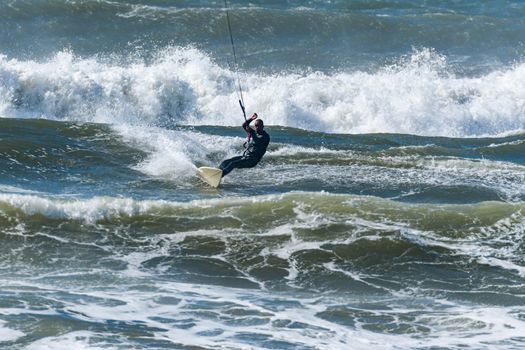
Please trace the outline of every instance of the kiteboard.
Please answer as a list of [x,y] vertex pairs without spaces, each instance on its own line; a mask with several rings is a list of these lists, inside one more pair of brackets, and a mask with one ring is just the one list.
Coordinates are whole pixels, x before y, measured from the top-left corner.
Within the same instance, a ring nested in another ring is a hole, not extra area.
[[217,188],[220,184],[222,176],[222,170],[217,168],[209,167],[200,167],[197,169],[198,173],[202,180],[208,184],[212,187]]

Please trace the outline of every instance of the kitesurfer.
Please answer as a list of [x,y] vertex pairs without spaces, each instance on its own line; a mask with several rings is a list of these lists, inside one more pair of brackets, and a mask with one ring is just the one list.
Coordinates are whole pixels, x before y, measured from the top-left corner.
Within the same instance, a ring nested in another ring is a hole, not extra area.
[[[257,113],[254,113],[251,118],[245,121],[242,126],[249,134],[246,149],[242,156],[237,156],[223,161],[219,166],[222,171],[222,177],[226,176],[229,173],[235,168],[251,168],[257,165],[265,153],[270,140],[270,136],[264,129],[264,125],[263,120],[259,119]],[[254,121],[255,120],[253,128],[250,126],[250,122]]]

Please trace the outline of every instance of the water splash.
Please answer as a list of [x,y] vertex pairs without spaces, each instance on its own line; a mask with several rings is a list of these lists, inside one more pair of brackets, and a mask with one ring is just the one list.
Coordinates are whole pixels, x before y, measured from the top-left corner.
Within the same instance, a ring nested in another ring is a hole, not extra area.
[[[252,72],[242,75],[249,112],[257,111],[267,124],[297,127],[309,130],[333,133],[372,133],[381,132],[464,137],[486,135],[499,135],[525,129],[525,63],[500,69],[479,77],[460,77],[453,73],[445,57],[431,49],[421,49],[399,59],[396,64],[384,67],[374,72],[336,72],[329,74],[319,72],[287,73],[268,75]],[[61,52],[46,62],[21,61],[0,56],[0,114],[5,117],[23,117],[98,122],[116,124],[165,126],[175,124],[198,125],[238,125],[242,120],[238,107],[233,73],[217,64],[210,56],[194,48],[173,47],[158,53],[158,58],[151,63],[135,62],[123,64],[96,58],[80,58],[68,52]]]

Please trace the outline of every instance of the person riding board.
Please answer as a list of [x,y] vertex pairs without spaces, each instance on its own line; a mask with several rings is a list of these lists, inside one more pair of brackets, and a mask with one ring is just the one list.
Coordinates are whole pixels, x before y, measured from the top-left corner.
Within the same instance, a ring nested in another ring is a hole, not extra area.
[[[224,160],[219,166],[222,171],[222,177],[226,176],[229,173],[236,168],[251,168],[257,165],[265,153],[270,140],[270,136],[264,129],[264,125],[263,120],[259,119],[257,113],[254,113],[251,118],[246,120],[241,126],[249,133],[249,139],[247,142],[247,147],[243,155]],[[254,128],[253,130],[249,123],[255,120],[254,124]]]

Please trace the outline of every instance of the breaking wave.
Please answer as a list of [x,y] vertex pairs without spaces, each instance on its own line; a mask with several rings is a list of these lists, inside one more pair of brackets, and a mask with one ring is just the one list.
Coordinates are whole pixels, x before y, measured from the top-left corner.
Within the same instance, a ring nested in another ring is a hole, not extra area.
[[[491,136],[513,133],[525,129],[525,64],[518,64],[475,77],[457,76],[447,62],[447,58],[430,49],[422,49],[399,59],[397,63],[371,72],[349,70],[330,73],[308,71],[271,74],[248,72],[241,74],[248,112],[257,111],[267,124],[296,127],[308,130],[332,133],[377,133],[381,132],[460,137]],[[158,53],[157,59],[150,63],[131,59],[127,64],[99,57],[81,58],[69,52],[60,52],[47,61],[23,61],[0,56],[0,116],[14,118],[43,118],[47,119],[165,127],[175,125],[214,125],[231,126],[238,125],[242,119],[237,103],[235,74],[217,63],[207,54],[194,48],[175,47]]]

